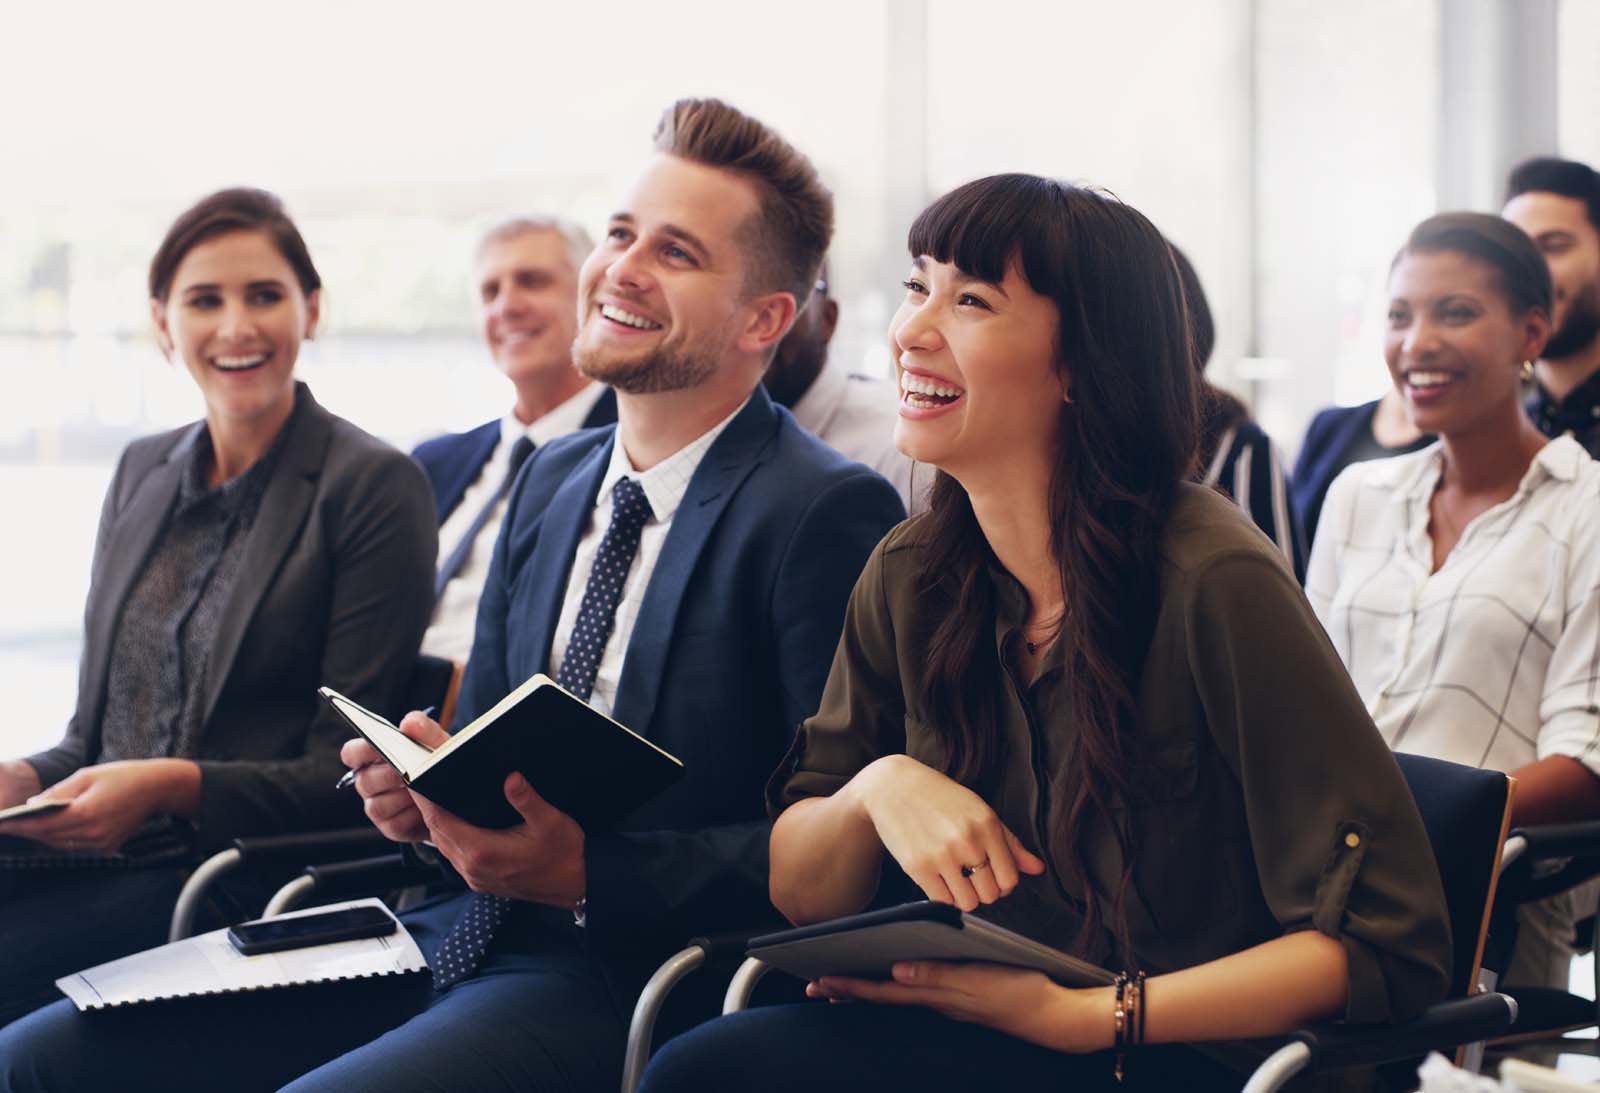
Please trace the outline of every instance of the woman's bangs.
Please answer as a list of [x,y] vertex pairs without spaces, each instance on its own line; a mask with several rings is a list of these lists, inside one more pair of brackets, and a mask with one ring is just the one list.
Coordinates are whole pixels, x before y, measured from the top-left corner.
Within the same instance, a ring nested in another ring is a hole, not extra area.
[[1025,175],[997,175],[963,185],[933,203],[918,216],[908,233],[908,249],[912,257],[928,256],[939,263],[952,264],[970,277],[993,283],[1003,281],[1008,263],[1019,254],[1029,234],[1029,223],[1046,197],[1041,185],[1046,181]]

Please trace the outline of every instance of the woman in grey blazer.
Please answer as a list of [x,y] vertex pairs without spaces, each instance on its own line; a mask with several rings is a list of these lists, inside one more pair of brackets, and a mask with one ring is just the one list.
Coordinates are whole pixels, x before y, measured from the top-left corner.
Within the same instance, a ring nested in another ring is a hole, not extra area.
[[437,530],[427,480],[411,459],[323,409],[293,374],[298,348],[317,326],[321,282],[299,234],[275,196],[237,188],[208,196],[177,219],[151,263],[151,309],[160,348],[189,371],[205,397],[205,420],[129,445],[105,499],[93,561],[76,709],[60,745],[28,758],[0,763],[0,808],[38,797],[68,802],[54,813],[0,825],[0,836],[26,838],[70,859],[121,850],[135,865],[21,869],[5,856],[25,845],[11,839],[0,857],[0,1025],[52,998],[54,978],[159,942],[186,860],[237,837],[356,823],[359,798],[334,791],[345,730],[318,702],[315,687],[325,683],[377,710],[397,706],[429,615]]

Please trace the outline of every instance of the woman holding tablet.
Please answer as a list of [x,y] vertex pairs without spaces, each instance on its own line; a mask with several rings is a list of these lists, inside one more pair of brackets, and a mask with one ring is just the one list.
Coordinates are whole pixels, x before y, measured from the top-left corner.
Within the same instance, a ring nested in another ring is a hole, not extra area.
[[1269,1036],[1321,1018],[1404,1019],[1443,996],[1449,977],[1449,927],[1429,844],[1402,778],[1281,556],[1224,497],[1190,482],[1196,437],[1196,380],[1182,294],[1168,245],[1144,216],[1104,195],[1028,175],[1002,175],[967,184],[934,203],[912,226],[906,294],[889,332],[902,392],[896,442],[904,453],[940,468],[927,513],[898,527],[878,547],[857,584],[820,712],[802,725],[789,758],[771,781],[773,902],[796,924],[856,913],[874,901],[887,856],[928,896],[1133,977],[1125,986],[1067,989],[1039,974],[986,965],[899,965],[891,982],[819,979],[811,996],[873,1004],[768,1006],[720,1019],[664,1046],[646,1077],[648,1093],[709,1088],[970,1090],[975,1081],[1048,1082],[1057,1088],[1209,1088],[1239,1088],[1226,1051],[1198,1052],[1182,1044]]
[[177,218],[150,264],[149,302],[159,346],[194,379],[205,404],[204,420],[135,442],[122,454],[104,503],[93,559],[77,705],[60,745],[28,758],[0,762],[0,809],[38,797],[67,803],[57,811],[0,825],[0,835],[24,837],[65,856],[124,850],[133,861],[151,861],[140,849],[162,844],[161,864],[0,871],[0,1026],[55,997],[55,978],[162,942],[186,862],[239,836],[324,828],[357,821],[359,801],[333,788],[343,768],[336,754],[348,731],[315,694],[326,683],[382,711],[399,704],[429,612],[437,525],[426,479],[411,459],[323,409],[294,375],[299,348],[317,324],[321,282],[301,236],[274,195],[235,188],[208,196]]

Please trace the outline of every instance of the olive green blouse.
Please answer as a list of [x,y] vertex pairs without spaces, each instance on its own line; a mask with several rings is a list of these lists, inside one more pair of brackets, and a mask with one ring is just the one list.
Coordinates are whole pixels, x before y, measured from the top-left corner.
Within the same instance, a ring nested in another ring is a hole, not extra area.
[[[1343,943],[1349,968],[1348,1020],[1403,1020],[1444,996],[1450,977],[1450,936],[1441,884],[1422,824],[1401,774],[1284,561],[1237,507],[1208,489],[1184,486],[1166,528],[1158,614],[1138,696],[1133,800],[1127,805],[1136,858],[1125,909],[1136,963],[1152,974],[1198,965],[1295,930],[1316,929]],[[918,517],[896,528],[876,547],[853,593],[820,711],[801,725],[792,750],[767,789],[772,814],[803,798],[831,794],[880,755],[903,753],[942,770],[946,749],[920,707],[918,680],[930,636],[949,604],[917,587],[922,558]],[[993,563],[993,647],[1002,767],[987,798],[1006,826],[1049,863],[1046,841],[1073,773],[1062,765],[1074,732],[1064,681],[1065,638],[1052,647],[1031,684],[1019,679],[1006,654],[1028,611],[1023,587]],[[1023,878],[1014,894],[979,913],[1058,948],[1076,947],[1083,896],[1052,863],[1046,877]],[[1120,850],[1108,822],[1089,821],[1077,836],[1105,922],[1123,870]]]

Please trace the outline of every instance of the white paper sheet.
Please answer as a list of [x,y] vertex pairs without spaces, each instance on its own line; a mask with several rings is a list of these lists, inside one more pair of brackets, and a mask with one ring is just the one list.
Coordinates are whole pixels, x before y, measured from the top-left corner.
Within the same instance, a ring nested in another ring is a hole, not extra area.
[[[57,986],[83,1011],[150,1001],[407,973],[425,969],[428,965],[404,926],[397,921],[397,930],[388,936],[355,940],[252,956],[240,955],[229,942],[224,928],[93,967],[55,981]],[[304,909],[281,916],[286,918],[362,906],[384,906],[379,899],[371,898]]]

